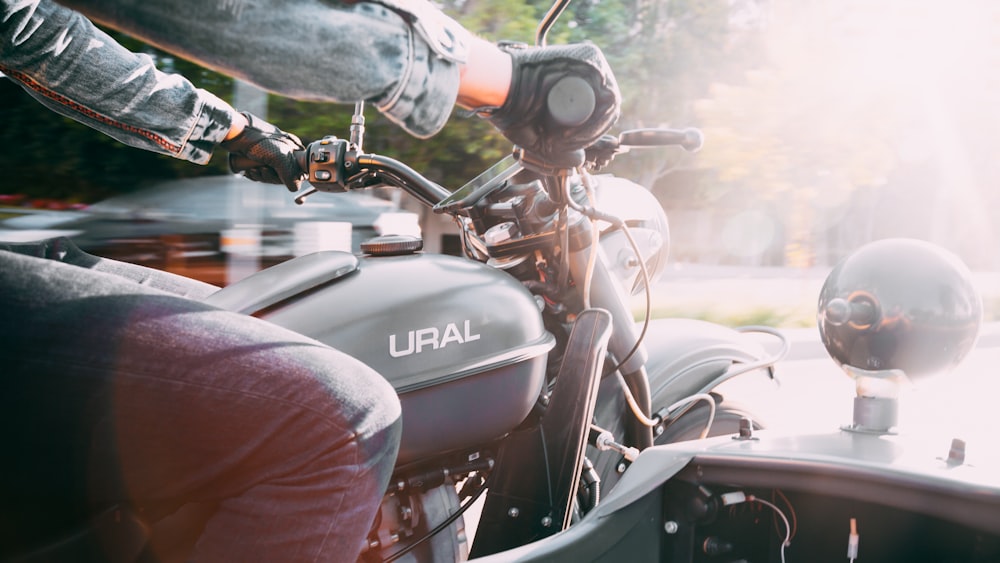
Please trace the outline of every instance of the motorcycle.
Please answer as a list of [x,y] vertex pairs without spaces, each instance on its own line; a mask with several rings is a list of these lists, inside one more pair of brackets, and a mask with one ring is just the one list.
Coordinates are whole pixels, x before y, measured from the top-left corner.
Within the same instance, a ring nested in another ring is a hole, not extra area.
[[[312,187],[299,201],[315,194],[385,186],[399,188],[458,224],[464,256],[424,254],[418,238],[386,235],[365,243],[362,256],[333,251],[311,254],[265,269],[206,298],[218,307],[254,315],[325,342],[370,364],[394,385],[402,405],[404,426],[397,464],[360,558],[367,561],[454,561],[470,557],[489,561],[785,561],[786,554],[802,560],[927,560],[1000,561],[1000,493],[994,466],[968,464],[961,439],[936,454],[894,428],[898,369],[931,364],[943,333],[937,326],[924,341],[898,329],[925,322],[928,313],[906,318],[892,302],[917,280],[934,280],[948,304],[942,316],[962,334],[961,346],[945,349],[952,364],[967,352],[978,326],[975,307],[955,308],[963,281],[912,271],[888,293],[880,294],[864,281],[887,256],[863,264],[856,279],[827,281],[819,309],[825,345],[858,383],[854,423],[829,434],[787,434],[763,429],[755,416],[714,392],[722,382],[750,371],[770,375],[789,348],[781,333],[761,326],[738,330],[689,319],[634,320],[627,295],[648,289],[665,265],[670,237],[662,208],[643,186],[595,172],[619,154],[638,147],[678,146],[696,151],[702,138],[696,130],[642,129],[604,137],[588,149],[583,166],[550,169],[517,151],[452,193],[401,162],[363,151],[363,104],[357,105],[349,139],[330,137],[311,143],[300,156]],[[135,561],[150,536],[178,522],[191,538],[206,515],[199,507],[147,524],[122,507],[98,515],[79,533],[23,557],[19,561],[79,560],[80,549],[98,549],[108,561]],[[463,516],[474,506],[481,510],[471,550]],[[539,44],[567,2],[559,1],[539,26]],[[780,350],[768,354],[749,331],[774,335]]]
[[[601,505],[601,493],[613,489],[642,451],[659,444],[734,432],[755,418],[743,407],[726,402],[715,390],[723,381],[751,371],[774,377],[773,366],[788,349],[779,332],[761,326],[737,330],[691,319],[660,319],[635,322],[628,294],[648,290],[666,264],[669,244],[667,217],[647,189],[620,178],[592,173],[631,148],[677,146],[696,151],[703,141],[698,130],[642,129],[605,137],[587,150],[586,162],[572,168],[548,169],[520,151],[507,157],[456,191],[448,191],[396,159],[363,152],[364,103],[357,104],[349,139],[329,137],[313,142],[299,156],[312,188],[296,200],[300,203],[313,194],[388,186],[399,189],[457,222],[464,256],[424,254],[419,237],[381,236],[362,245],[362,256],[336,251],[317,252],[268,268],[207,297],[208,304],[255,316],[316,339],[363,360],[389,380],[399,393],[404,423],[397,465],[360,558],[367,560],[451,561],[503,552],[564,531]],[[142,522],[121,507],[96,517],[87,529],[20,560],[60,560],[82,545],[112,546],[111,560],[132,560],[141,550],[149,530],[174,524]],[[470,551],[462,514],[481,497],[485,498]],[[750,332],[767,332],[783,343],[778,354],[768,354]],[[173,519],[193,530],[204,513],[183,511]],[[539,43],[567,1],[553,7],[539,29]]]
[[[420,238],[388,235],[363,243],[361,256],[325,251],[291,260],[222,289],[206,300],[213,305],[257,316],[319,340],[365,361],[395,385],[402,405],[404,425],[396,470],[361,558],[368,560],[452,561],[496,553],[546,537],[570,526],[599,504],[601,491],[611,489],[643,448],[662,443],[733,431],[752,414],[712,392],[721,382],[756,369],[768,374],[781,355],[767,355],[756,341],[738,331],[700,321],[677,319],[646,321],[636,327],[626,290],[646,290],[665,262],[668,232],[663,210],[647,190],[622,179],[575,170],[541,173],[518,156],[510,155],[455,192],[446,191],[396,159],[362,152],[362,130],[356,126],[351,139],[325,138],[309,145],[302,157],[312,192],[396,186],[458,222],[465,255],[461,257],[421,253]],[[679,145],[693,151],[702,143],[697,130],[628,130],[592,148],[591,165],[632,147]],[[461,514],[485,494],[473,548],[468,549]],[[625,201],[643,213],[620,218],[597,210],[601,200]],[[336,311],[335,323],[315,313],[322,310]],[[363,122],[360,103],[354,123]],[[763,327],[743,330],[775,333]]]

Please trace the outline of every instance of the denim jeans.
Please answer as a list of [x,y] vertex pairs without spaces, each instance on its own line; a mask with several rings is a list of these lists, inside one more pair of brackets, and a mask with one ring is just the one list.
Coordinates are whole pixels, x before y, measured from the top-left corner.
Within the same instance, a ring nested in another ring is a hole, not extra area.
[[3,449],[0,485],[0,560],[6,546],[41,541],[105,506],[127,503],[152,522],[189,503],[218,503],[195,547],[194,561],[346,561],[357,555],[390,477],[400,435],[400,406],[391,385],[365,365],[320,343],[261,320],[213,308],[197,301],[214,288],[153,270],[92,257],[63,241],[0,250],[0,445]]

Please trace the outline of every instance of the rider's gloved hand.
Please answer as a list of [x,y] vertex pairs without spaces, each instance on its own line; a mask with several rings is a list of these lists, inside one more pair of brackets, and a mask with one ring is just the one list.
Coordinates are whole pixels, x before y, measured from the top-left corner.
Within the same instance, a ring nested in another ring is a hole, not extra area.
[[[531,156],[556,164],[582,158],[580,151],[601,137],[619,118],[621,98],[616,80],[600,49],[591,43],[544,47],[532,47],[512,45],[500,45],[512,57],[513,72],[510,92],[503,106],[487,114],[488,118],[501,133]],[[584,114],[579,113],[579,107],[584,107]],[[591,103],[594,109],[586,112]],[[560,85],[553,93],[553,86]]]
[[[230,152],[229,159],[230,169],[234,172],[241,172],[248,178],[255,181],[277,184],[283,184],[291,191],[297,191],[306,175],[294,155],[293,151],[301,151],[305,148],[297,136],[283,131],[271,124],[247,112],[242,112],[248,123],[241,133],[229,140],[221,142],[220,146]],[[248,163],[245,159],[249,159],[252,163]]]

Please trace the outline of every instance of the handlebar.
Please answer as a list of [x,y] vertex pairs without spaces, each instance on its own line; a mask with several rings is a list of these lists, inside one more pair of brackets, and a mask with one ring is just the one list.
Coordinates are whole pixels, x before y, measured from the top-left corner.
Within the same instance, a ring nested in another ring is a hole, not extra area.
[[385,177],[392,184],[401,188],[430,206],[434,205],[451,195],[450,191],[426,178],[412,168],[397,160],[387,157],[371,154],[357,156],[357,164]]
[[[400,161],[380,155],[358,153],[351,148],[346,140],[334,138],[325,138],[311,143],[303,151],[294,151],[294,155],[315,191],[332,192],[343,192],[352,189],[367,187],[383,182],[403,189],[431,207],[449,196],[451,192],[430,180]],[[244,157],[231,154],[229,160],[230,171],[238,173],[262,166],[260,162]]]
[[[383,183],[401,188],[431,207],[448,198],[453,193],[425,177],[407,165],[393,158],[372,154],[359,153],[349,141],[331,136],[311,143],[304,150],[293,153],[301,168],[306,172],[313,191],[299,197],[297,201],[316,191],[339,192],[368,187]],[[588,159],[606,164],[618,153],[629,147],[679,146],[691,152],[701,148],[703,141],[702,133],[695,128],[679,129],[649,129],[625,130],[618,138],[606,135],[587,150]],[[556,104],[563,108],[557,118],[569,120],[587,118],[593,107],[588,107],[586,92],[590,93],[590,102],[593,102],[593,94],[586,82],[581,80],[581,84],[566,83],[558,95],[571,97],[571,103]],[[232,172],[238,173],[262,166],[259,162],[245,157],[229,154],[229,165]]]

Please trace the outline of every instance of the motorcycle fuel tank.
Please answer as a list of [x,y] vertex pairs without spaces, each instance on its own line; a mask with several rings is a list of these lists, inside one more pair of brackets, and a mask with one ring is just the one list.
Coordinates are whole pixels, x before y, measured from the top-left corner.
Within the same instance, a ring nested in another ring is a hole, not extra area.
[[[514,278],[480,263],[451,256],[419,253],[409,255],[359,258],[356,270],[324,285],[280,302],[257,316],[316,339],[365,362],[392,383],[401,400],[404,425],[398,463],[408,463],[440,453],[465,448],[500,437],[524,420],[534,405],[544,380],[547,353],[554,345],[554,337],[545,330],[535,298]],[[293,269],[295,260],[284,265]]]

